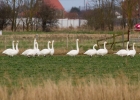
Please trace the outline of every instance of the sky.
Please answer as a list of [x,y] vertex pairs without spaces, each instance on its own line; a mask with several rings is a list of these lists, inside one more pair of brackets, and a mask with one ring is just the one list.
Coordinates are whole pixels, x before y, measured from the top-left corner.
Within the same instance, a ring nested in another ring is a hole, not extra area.
[[79,6],[84,7],[84,2],[87,0],[59,0],[62,5],[66,11],[70,11],[72,7],[78,7],[79,9]]

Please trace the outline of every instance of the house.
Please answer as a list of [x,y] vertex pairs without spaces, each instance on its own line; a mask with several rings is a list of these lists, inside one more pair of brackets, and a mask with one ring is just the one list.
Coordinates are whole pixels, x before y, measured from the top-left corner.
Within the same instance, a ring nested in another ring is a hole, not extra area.
[[58,10],[63,10],[64,12],[64,9],[60,2],[58,1],[60,0],[44,0],[44,3],[52,5],[52,6]]
[[64,18],[65,14],[65,9],[64,8],[59,1],[60,0],[44,0],[44,4],[45,3],[50,5],[57,10],[60,17],[60,18]]

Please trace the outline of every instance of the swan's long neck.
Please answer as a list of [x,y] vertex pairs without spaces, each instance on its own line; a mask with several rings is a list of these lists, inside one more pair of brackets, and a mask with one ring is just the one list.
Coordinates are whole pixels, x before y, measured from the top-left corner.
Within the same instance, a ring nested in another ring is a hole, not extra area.
[[38,43],[36,41],[36,49],[38,49]]
[[93,45],[93,50],[95,50],[95,46],[97,45]]
[[34,41],[34,45],[33,49],[36,49],[36,41]]
[[15,49],[14,44],[14,40],[12,43],[12,47],[14,51]]
[[135,50],[134,46],[135,44],[134,42],[133,44],[133,50]]
[[127,46],[126,50],[128,51],[128,46],[129,42],[127,42]]
[[50,45],[49,47],[50,42],[48,42],[48,49],[50,49]]
[[34,39],[34,42],[33,49],[36,49],[36,45],[35,47],[36,43],[36,39]]
[[104,49],[106,49],[106,43],[104,41]]
[[78,41],[77,39],[76,44],[77,51],[79,51]]
[[53,45],[54,41],[52,41],[52,49],[54,49]]
[[18,46],[18,41],[16,44],[16,51],[19,51]]

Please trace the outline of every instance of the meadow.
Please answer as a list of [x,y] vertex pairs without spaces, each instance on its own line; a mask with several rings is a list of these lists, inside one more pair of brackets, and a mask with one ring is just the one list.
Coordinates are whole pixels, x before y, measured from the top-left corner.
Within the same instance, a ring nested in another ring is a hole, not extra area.
[[78,79],[88,77],[105,77],[109,75],[110,75],[113,77],[118,77],[118,75],[123,73],[124,75],[133,80],[138,81],[139,81],[140,64],[139,63],[140,55],[137,54],[134,58],[128,57],[120,57],[116,55],[113,55],[109,54],[103,57],[98,56],[92,57],[81,55],[75,57],[71,57],[64,55],[65,56],[59,55],[50,56],[44,57],[39,56],[41,57],[30,58],[22,56],[9,57],[7,56],[0,56],[1,65],[0,66],[0,76],[1,84],[6,84],[3,82],[6,82],[7,83],[5,79],[5,75],[8,75],[10,79],[12,79],[16,82],[17,79],[24,78],[32,78],[36,80],[39,78],[46,79],[51,79],[55,81],[62,79],[67,79],[67,77],[69,77],[73,79]]
[[0,63],[1,61],[0,70],[0,98],[3,100],[9,100],[9,98],[13,98],[10,100],[38,100],[36,99],[49,100],[77,100],[78,98],[84,100],[88,99],[89,100],[100,100],[104,99],[109,100],[121,100],[125,99],[130,100],[133,98],[133,100],[138,100],[140,97],[139,95],[140,91],[140,84],[139,86],[140,78],[140,65],[139,63],[140,55],[137,54],[134,58],[128,57],[121,57],[109,54],[103,57],[97,56],[91,57],[83,55],[79,55],[75,57],[72,57],[64,55],[57,55],[44,57],[40,57],[30,58],[20,55],[13,57],[4,56],[0,56]]
[[[1,51],[11,46],[11,40],[19,40],[19,48],[20,52],[18,56],[10,57],[0,54],[0,99],[3,100],[63,100],[121,100],[139,100],[140,98],[140,63],[139,65],[140,54],[137,53],[135,57],[121,57],[112,53],[118,50],[114,51],[110,49],[110,45],[106,45],[109,50],[109,54],[102,57],[96,55],[92,57],[87,56],[82,53],[91,47],[95,44],[97,39],[102,38],[97,36],[96,34],[58,34],[60,35],[54,34],[40,34],[37,40],[39,44],[40,49],[47,47],[47,40],[55,40],[54,46],[55,48],[55,53],[53,56],[49,56],[43,57],[44,56],[34,57],[30,57],[20,56],[21,52],[28,48],[33,48],[33,40],[36,34],[23,34],[21,35],[14,34],[10,35],[6,35],[0,36],[1,42],[0,40],[0,45]],[[66,51],[67,52],[72,49],[75,49],[75,41],[76,37],[80,39],[79,44],[80,50],[80,54],[75,57],[71,57],[66,55]],[[139,51],[139,46],[135,48]],[[67,40],[69,40],[67,45]]]

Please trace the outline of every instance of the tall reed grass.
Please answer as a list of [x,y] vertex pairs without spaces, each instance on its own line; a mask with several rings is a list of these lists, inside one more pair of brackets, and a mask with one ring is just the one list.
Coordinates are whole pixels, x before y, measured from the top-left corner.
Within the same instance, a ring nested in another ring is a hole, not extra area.
[[27,81],[21,81],[21,86],[0,86],[0,100],[140,100],[140,85],[138,82],[135,84],[133,83],[132,85],[128,80],[128,79],[124,77],[122,78],[113,78],[111,77],[102,79],[95,78],[87,80],[86,78],[82,79],[78,79],[75,81],[73,81],[72,79],[62,80],[58,81],[60,82],[55,82],[51,80],[44,81],[40,84],[35,85],[30,82],[30,80],[28,84],[27,85]]

